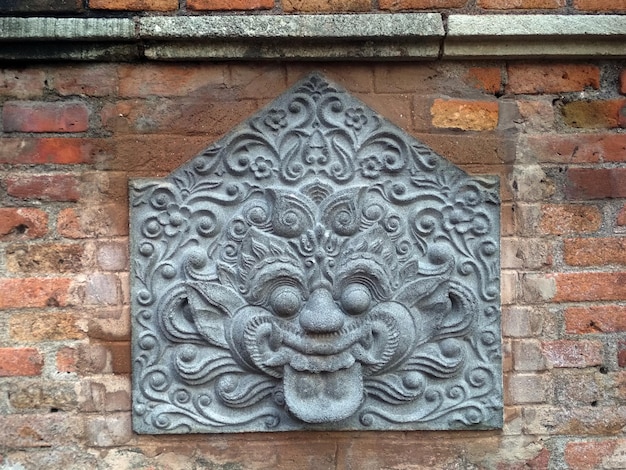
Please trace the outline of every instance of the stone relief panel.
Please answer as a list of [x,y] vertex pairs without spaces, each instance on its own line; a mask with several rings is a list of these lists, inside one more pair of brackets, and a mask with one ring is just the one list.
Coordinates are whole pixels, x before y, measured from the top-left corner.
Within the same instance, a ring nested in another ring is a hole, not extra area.
[[499,203],[497,179],[471,177],[319,75],[312,75],[166,178],[131,182],[131,279],[133,338],[133,428],[140,433],[279,431],[307,429],[339,430],[488,429],[502,426],[502,404],[499,275]]

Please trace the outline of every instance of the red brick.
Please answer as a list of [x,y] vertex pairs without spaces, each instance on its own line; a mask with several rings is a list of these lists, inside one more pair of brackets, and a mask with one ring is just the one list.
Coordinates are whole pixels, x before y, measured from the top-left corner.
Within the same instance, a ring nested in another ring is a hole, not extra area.
[[151,134],[155,133],[189,135],[194,134],[216,136],[222,135],[244,120],[258,108],[255,100],[224,101],[214,102],[196,99],[152,99],[150,100],[126,100],[104,106],[101,115],[103,126],[107,129],[117,134]]
[[127,207],[117,204],[106,204],[104,205],[96,205],[85,207],[79,209],[71,208],[64,209],[59,213],[57,221],[57,233],[63,237],[75,239],[102,237],[124,236],[128,235],[128,212]]
[[619,81],[620,85],[620,93],[622,94],[626,94],[626,69],[625,69],[621,72]]
[[[383,94],[369,93],[361,95],[356,93],[356,96],[375,111],[380,113],[395,124],[404,129],[409,129],[415,126],[412,118],[413,113],[411,109],[412,99],[411,95],[394,94]],[[431,116],[428,113],[428,122]]]
[[492,130],[496,128],[498,123],[498,102],[461,100],[452,99],[448,100],[440,99],[436,99],[431,108],[432,122],[435,127],[444,128],[451,128],[477,131]]
[[84,103],[70,102],[6,102],[3,108],[2,117],[5,132],[82,132],[87,130],[89,125],[89,111]]
[[109,351],[111,357],[111,362],[112,372],[115,374],[130,374],[131,370],[131,347],[129,342],[113,342],[101,344]]
[[0,142],[0,163],[17,164],[75,164],[92,163],[102,160],[111,153],[110,148],[110,143],[108,139],[57,138],[28,139],[10,138],[2,138]]
[[568,239],[564,241],[564,261],[571,266],[600,266],[613,264],[626,265],[626,237],[620,237],[618,238],[584,238]]
[[89,0],[89,7],[92,9],[115,10],[144,11],[170,11],[178,9],[178,0]]
[[580,272],[576,273],[559,273],[554,275],[556,283],[556,294],[552,300],[556,302],[576,302],[580,301],[584,302],[603,301],[620,301],[626,299],[626,272]]
[[67,340],[75,340],[85,337],[85,332],[81,330],[78,324],[79,319],[76,315],[69,313],[63,313],[43,314],[39,312],[35,313],[21,313],[12,315],[9,320],[8,324],[10,337],[15,341],[26,342],[52,341]]
[[626,226],[626,203],[622,208],[617,215],[616,220],[616,225],[621,226]]
[[426,9],[455,8],[464,7],[468,0],[380,0],[379,3],[380,8],[384,10],[393,10]]
[[120,82],[119,93],[121,97],[137,97],[158,96],[162,97],[173,96],[187,96],[191,95],[198,96],[206,95],[210,97],[212,93],[224,88],[226,67],[221,65],[205,64],[192,66],[188,65],[155,64],[139,65],[120,65],[119,72],[119,78]]
[[73,202],[78,200],[79,196],[79,182],[73,175],[61,174],[49,175],[17,174],[10,174],[5,181],[8,195],[26,200],[31,199],[49,201],[56,201]]
[[501,10],[520,9],[553,9],[565,6],[565,0],[478,0],[477,6],[487,9],[497,9]]
[[596,341],[582,340],[578,341],[570,340],[556,340],[542,342],[541,348],[548,365],[557,368],[581,368],[602,365],[602,343]]
[[563,118],[565,124],[577,128],[615,128],[620,127],[620,112],[626,104],[626,99],[616,99],[612,100],[574,101],[564,104],[561,110]]
[[371,10],[372,5],[370,0],[344,0],[340,1],[332,0],[283,0],[282,4],[284,12],[344,12],[367,11]]
[[42,95],[44,90],[45,73],[41,70],[36,68],[30,69],[0,69],[0,96],[24,99],[38,97]]
[[593,233],[600,229],[602,222],[602,214],[596,206],[588,205],[564,204],[542,204],[541,211],[540,229],[542,233],[557,235],[580,233]]
[[10,244],[5,248],[6,260],[6,267],[9,272],[34,274],[41,273],[56,273],[79,272],[83,269],[83,263],[86,258],[85,253],[85,246],[81,243],[68,244],[52,243],[21,243],[17,244]]
[[574,0],[574,7],[579,10],[590,11],[612,11],[617,12],[626,11],[626,0]]
[[587,168],[569,168],[566,174],[565,190],[566,197],[571,200],[580,200],[610,198],[619,198],[626,197],[626,168],[589,169]]
[[28,13],[51,12],[74,12],[82,10],[82,0],[31,0],[27,1],[17,0],[4,0],[2,4],[2,12],[21,12]]
[[605,333],[626,332],[626,307],[617,305],[603,305],[599,306],[579,307],[570,307],[565,310],[565,328],[567,333],[576,334],[586,334]]
[[600,71],[598,66],[573,64],[510,64],[507,69],[508,75],[507,91],[516,94],[554,94],[568,92],[582,91],[588,88],[598,89],[600,84]]
[[38,238],[44,236],[48,230],[48,214],[39,209],[31,208],[0,208],[0,240],[4,241],[14,239]]
[[573,135],[549,135],[544,134],[526,137],[525,145],[536,157],[540,163],[585,163],[608,162],[626,162],[626,134],[582,134],[578,133]]
[[13,376],[33,376],[40,375],[44,362],[43,358],[37,349],[33,348],[0,348],[0,377]]
[[564,452],[564,459],[570,468],[578,470],[594,470],[601,468],[602,460],[612,454],[618,444],[618,440],[596,440],[598,441],[575,442],[568,442],[565,447]]
[[617,358],[618,366],[622,368],[626,367],[626,340],[620,340],[618,341],[617,350]]
[[466,81],[472,86],[487,93],[494,94],[500,94],[502,87],[502,70],[498,67],[471,67],[466,74]]
[[274,0],[187,0],[187,8],[191,10],[245,10],[266,9],[270,9],[274,7]]
[[66,278],[17,278],[13,279],[5,278],[0,280],[0,309],[17,308],[50,307],[64,306],[68,304],[69,292],[71,280]]
[[117,66],[109,64],[90,64],[86,65],[78,64],[73,64],[70,66],[61,66],[53,68],[48,71],[49,80],[51,88],[63,96],[77,95],[84,96],[103,96],[116,95],[118,88],[118,81]]

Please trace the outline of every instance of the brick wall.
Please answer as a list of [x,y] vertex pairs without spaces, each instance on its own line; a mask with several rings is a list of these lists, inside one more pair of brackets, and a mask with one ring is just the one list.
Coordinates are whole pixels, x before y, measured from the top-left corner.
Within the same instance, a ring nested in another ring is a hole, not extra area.
[[[626,61],[595,59],[580,61],[448,61],[385,63],[228,62],[206,63],[60,63],[0,65],[0,466],[6,468],[304,469],[614,469],[626,466],[626,227]],[[134,176],[164,176],[312,70],[321,71],[401,127],[471,174],[499,174],[502,185],[502,287],[506,422],[504,430],[482,432],[300,433],[155,437],[134,435],[130,428],[130,376],[127,181]],[[274,13],[442,9],[468,13],[528,10],[551,13],[626,12],[623,0],[386,0],[310,1],[133,0],[39,1],[7,1],[1,6],[4,14],[104,15],[116,10],[179,13],[231,9],[259,9]]]

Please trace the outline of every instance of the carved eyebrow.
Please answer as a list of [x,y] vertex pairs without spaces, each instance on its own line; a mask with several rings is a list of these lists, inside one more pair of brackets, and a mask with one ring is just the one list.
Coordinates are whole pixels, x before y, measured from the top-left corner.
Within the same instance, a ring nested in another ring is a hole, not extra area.
[[306,292],[305,285],[305,279],[304,272],[299,267],[276,260],[275,264],[271,262],[266,264],[257,272],[247,280],[247,291],[244,295],[250,302],[256,305],[266,305],[269,301],[269,297],[274,289],[280,285],[290,285],[296,287],[303,293],[303,297]]
[[384,300],[389,298],[391,294],[391,287],[390,276],[385,265],[379,262],[374,256],[366,257],[367,253],[358,253],[363,257],[356,259],[350,259],[340,267],[337,276],[337,286],[335,294],[340,295],[347,285],[351,283],[358,283],[367,286],[375,299],[379,301]]

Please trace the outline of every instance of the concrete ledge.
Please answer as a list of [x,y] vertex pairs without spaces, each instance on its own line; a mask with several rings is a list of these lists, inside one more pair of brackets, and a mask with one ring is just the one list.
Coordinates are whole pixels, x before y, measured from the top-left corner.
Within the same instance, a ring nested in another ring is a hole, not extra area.
[[349,60],[382,59],[405,60],[447,58],[471,58],[594,57],[626,57],[626,15],[449,15],[446,26],[440,14],[434,13],[379,14],[329,15],[224,15],[183,17],[171,16],[154,16],[131,18],[0,18],[0,60],[132,60],[145,58],[153,60],[292,59],[345,59]]

